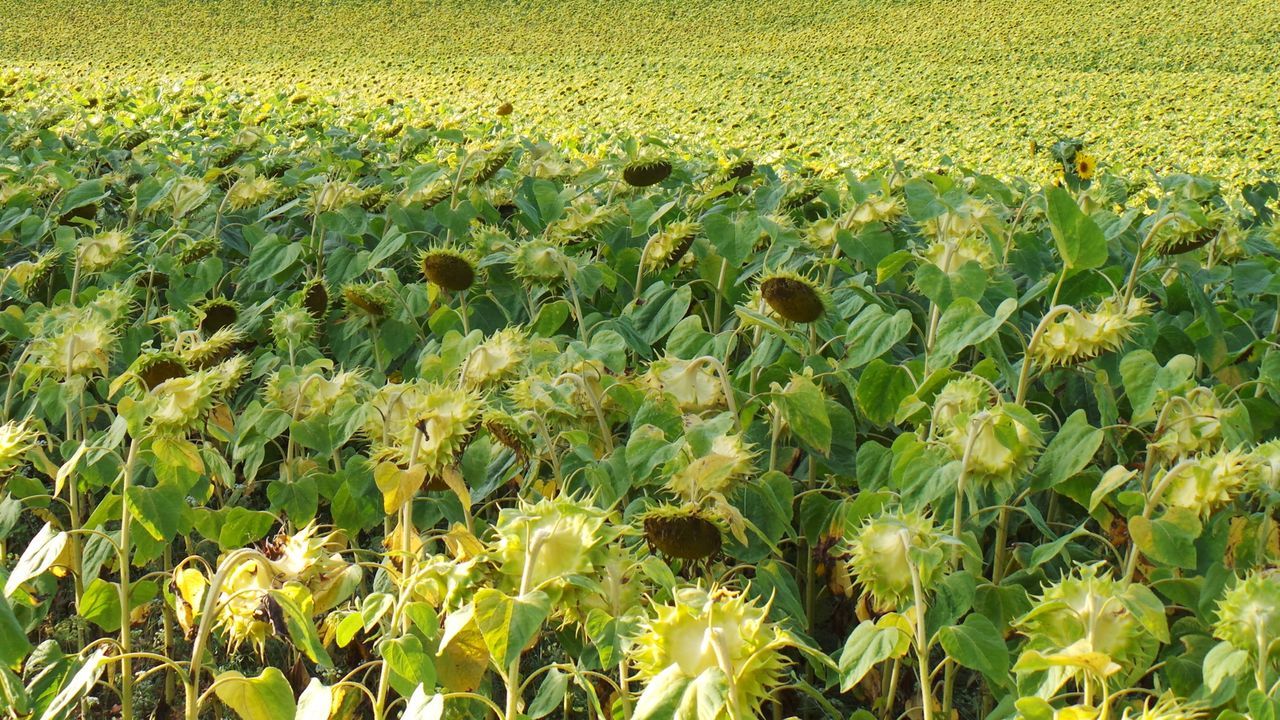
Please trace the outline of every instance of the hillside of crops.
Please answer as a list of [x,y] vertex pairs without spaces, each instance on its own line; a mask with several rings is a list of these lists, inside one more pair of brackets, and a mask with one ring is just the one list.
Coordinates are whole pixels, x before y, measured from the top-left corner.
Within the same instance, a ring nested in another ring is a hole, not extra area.
[[1280,34],[1280,5],[1269,0],[1186,0],[1158,3],[1110,0],[997,2],[993,0],[837,0],[823,3],[638,0],[371,2],[360,0],[41,0],[9,3],[0,26],[0,67],[38,68],[75,82],[101,77],[174,80],[204,75],[239,88],[274,89],[287,86],[383,101],[415,97],[444,112],[487,110],[509,101],[521,129],[574,138],[602,126],[722,147],[750,147],[754,152],[788,151],[866,170],[896,159],[932,164],[945,155],[983,172],[1044,178],[1030,144],[1046,146],[1058,137],[1082,137],[1096,144],[1100,156],[1135,174],[1149,167],[1235,177],[1273,169],[1280,158]]
[[40,0],[0,12],[0,720],[1191,720],[1280,718],[1280,184],[1275,180],[1277,6],[1258,2],[1052,5],[855,0],[828,4],[691,2],[71,2]]

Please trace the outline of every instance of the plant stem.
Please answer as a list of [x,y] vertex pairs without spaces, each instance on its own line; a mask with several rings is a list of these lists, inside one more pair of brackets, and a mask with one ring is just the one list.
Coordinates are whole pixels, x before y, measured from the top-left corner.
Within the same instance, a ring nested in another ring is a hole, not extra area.
[[[927,610],[919,569],[914,561],[909,561],[911,575],[915,614],[915,642],[918,660],[923,720],[933,720],[930,676],[928,661],[928,648],[925,625],[925,614]],[[902,530],[901,541],[910,557],[911,542],[906,530]]]
[[136,461],[139,442],[135,437],[131,442],[121,477],[121,515],[119,569],[119,600],[121,611],[120,644],[122,656],[121,663],[121,720],[133,720],[133,687],[132,658],[128,655],[132,650],[131,628],[130,583],[131,515],[127,496]]

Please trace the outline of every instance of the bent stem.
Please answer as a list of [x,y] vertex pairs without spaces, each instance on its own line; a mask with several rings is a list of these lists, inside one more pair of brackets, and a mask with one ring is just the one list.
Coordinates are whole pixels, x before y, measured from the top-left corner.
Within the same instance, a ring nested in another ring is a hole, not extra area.
[[266,564],[266,558],[257,550],[246,548],[231,553],[223,562],[209,584],[201,612],[197,634],[192,646],[192,652],[189,675],[184,679],[185,691],[185,701],[184,716],[185,720],[199,720],[200,695],[199,686],[203,657],[213,623],[213,618],[221,588],[228,574],[238,567],[243,558],[252,558]]
[[1018,405],[1023,404],[1030,379],[1031,360],[1033,351],[1037,348],[1050,323],[1062,315],[1077,312],[1073,307],[1066,305],[1054,305],[1038,324],[1027,346],[1020,371],[1014,403]]

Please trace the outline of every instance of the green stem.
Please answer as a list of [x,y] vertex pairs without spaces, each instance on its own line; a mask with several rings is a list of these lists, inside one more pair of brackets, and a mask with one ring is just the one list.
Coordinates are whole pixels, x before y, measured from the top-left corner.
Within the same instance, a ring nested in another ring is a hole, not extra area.
[[122,655],[121,664],[121,720],[133,720],[133,684],[132,659],[129,655],[132,651],[130,593],[130,574],[131,524],[132,516],[127,497],[137,457],[139,442],[135,437],[131,442],[121,477],[121,518],[119,554],[119,600],[121,611],[120,646]]
[[[928,660],[928,648],[925,625],[925,615],[927,611],[919,569],[914,561],[909,562],[915,608],[915,641],[918,661],[923,720],[933,720],[933,714],[929,665]],[[910,541],[904,529],[901,540],[909,556],[911,546]]]

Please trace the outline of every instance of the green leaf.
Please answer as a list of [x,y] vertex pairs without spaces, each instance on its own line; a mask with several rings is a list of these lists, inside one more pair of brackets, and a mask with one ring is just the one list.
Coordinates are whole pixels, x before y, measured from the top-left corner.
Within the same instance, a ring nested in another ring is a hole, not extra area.
[[939,632],[939,639],[948,656],[964,667],[981,672],[994,685],[1002,685],[1007,682],[1010,663],[1009,653],[999,631],[989,619],[979,614],[970,614],[961,625],[954,625],[942,628]]
[[103,671],[106,652],[106,648],[100,648],[88,657],[72,677],[65,683],[41,716],[42,720],[52,720],[61,716],[63,712],[71,709],[80,698],[92,689]]
[[311,595],[307,588],[296,582],[289,582],[284,588],[271,590],[271,598],[279,604],[289,636],[295,646],[313,662],[325,667],[332,667],[332,661],[323,646],[311,618],[313,603]]
[[910,332],[912,325],[910,310],[902,309],[890,316],[878,304],[869,304],[849,326],[845,338],[849,350],[841,365],[844,369],[855,369],[884,354],[904,339]]
[[632,720],[673,720],[686,717],[679,714],[686,694],[691,682],[678,665],[673,664],[649,681],[637,702]]
[[281,671],[275,667],[266,667],[258,677],[249,678],[236,671],[229,671],[219,674],[214,681],[215,695],[242,720],[278,720],[295,717],[296,707],[291,686]]
[[847,692],[858,684],[872,667],[885,660],[904,655],[909,647],[910,634],[904,629],[905,625],[892,621],[886,623],[883,619],[878,623],[867,619],[859,624],[850,635],[845,644],[838,662],[841,681],[841,692]]
[[475,620],[493,657],[501,660],[501,666],[505,667],[518,657],[533,639],[550,613],[550,600],[544,592],[536,591],[517,597],[512,597],[494,589],[486,588],[477,592],[474,598]]
[[5,596],[0,595],[0,668],[16,666],[26,655],[30,651],[31,647],[21,624],[15,615]]
[[183,491],[169,483],[162,483],[154,487],[129,486],[126,491],[126,500],[131,514],[135,521],[158,542],[171,542],[179,531],[179,524],[186,506]]
[[1211,693],[1216,691],[1227,678],[1239,675],[1248,665],[1251,659],[1247,651],[1238,649],[1226,641],[1220,641],[1203,659],[1203,676],[1205,687]]
[[15,591],[24,583],[41,575],[54,566],[68,542],[69,537],[66,533],[54,531],[51,524],[45,523],[40,530],[27,545],[19,560],[10,573],[4,588],[4,595],[11,598]]
[[825,454],[830,453],[832,428],[823,393],[810,377],[798,374],[793,375],[787,387],[775,396],[775,402],[784,420],[796,436],[813,448]]
[[1161,564],[1186,569],[1194,569],[1196,565],[1196,551],[1194,542],[1201,532],[1201,524],[1194,511],[1177,507],[1168,509],[1162,517],[1154,520],[1139,516],[1130,519],[1128,529],[1133,540],[1144,555]]
[[[96,577],[84,590],[79,607],[79,615],[88,621],[97,625],[106,632],[115,632],[120,629],[122,618],[119,598],[120,588],[118,583],[106,581]],[[154,581],[140,581],[130,584],[130,606],[135,609],[155,598],[159,593],[159,588]]]
[[1049,190],[1046,195],[1047,210],[1051,231],[1065,268],[1069,270],[1084,270],[1100,267],[1106,263],[1108,254],[1105,236],[1100,227],[1082,211],[1076,201],[1067,190],[1059,187]]
[[424,648],[420,639],[414,634],[407,634],[381,643],[378,648],[391,669],[391,685],[401,695],[410,696],[416,688],[425,685],[434,686],[436,682],[436,670],[431,658]]
[[1078,409],[1070,415],[1043,453],[1035,469],[1031,489],[1037,491],[1052,488],[1069,479],[1088,465],[1101,445],[1104,435],[1102,431],[1091,426],[1083,409]]
[[863,415],[874,424],[882,426],[888,424],[893,420],[902,401],[913,393],[915,389],[910,373],[904,368],[876,359],[868,364],[859,378],[855,394],[855,400]]
[[554,668],[545,673],[544,679],[536,695],[526,711],[526,715],[533,720],[539,720],[560,707],[567,691],[570,675]]
[[998,306],[993,316],[987,316],[977,302],[969,298],[957,298],[942,314],[938,325],[937,340],[929,359],[929,368],[934,369],[953,364],[961,351],[968,347],[981,343],[992,337],[1017,308],[1017,299],[1008,298]]

